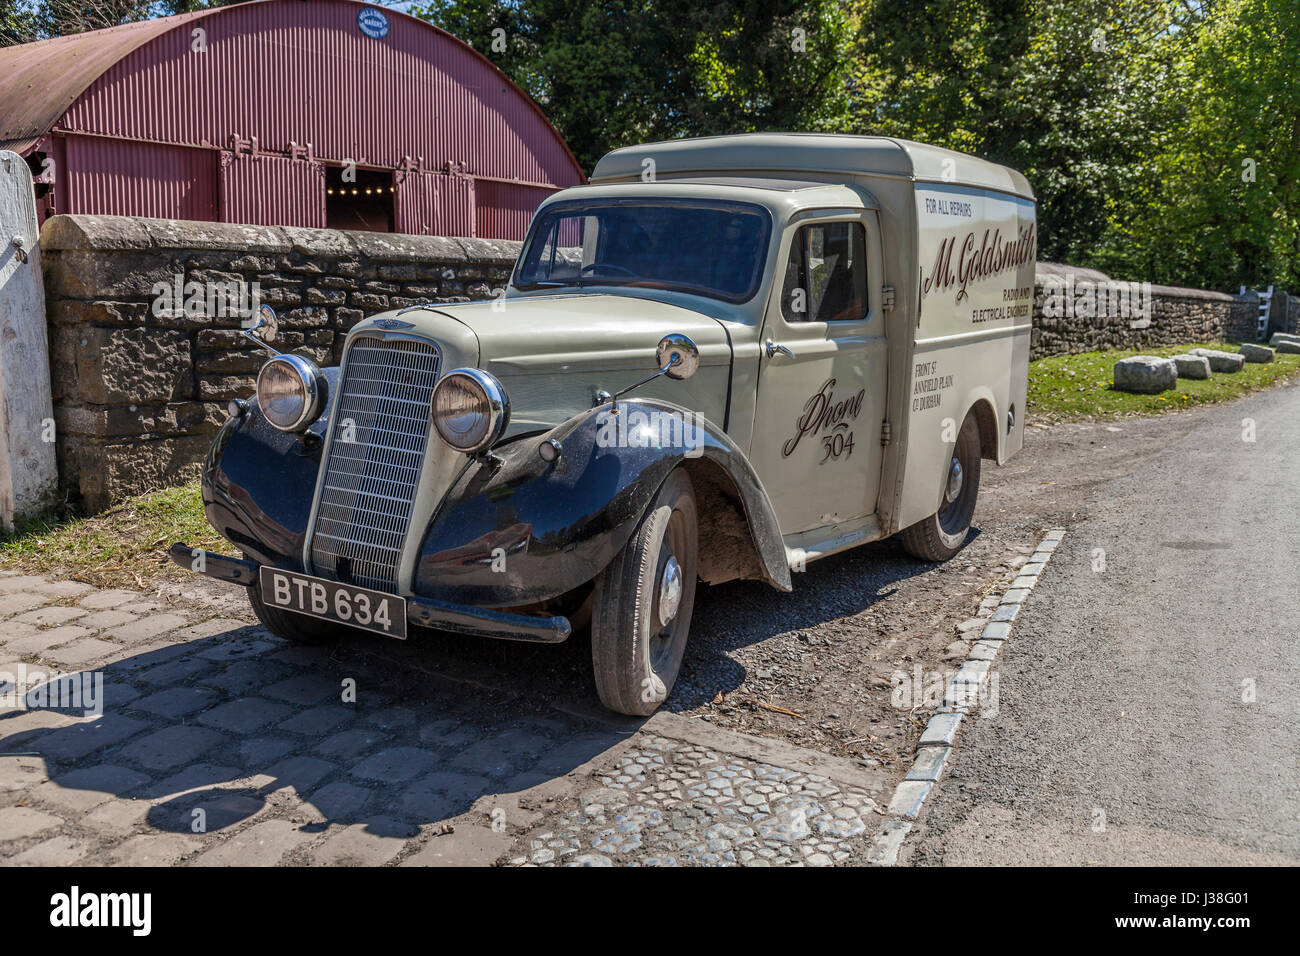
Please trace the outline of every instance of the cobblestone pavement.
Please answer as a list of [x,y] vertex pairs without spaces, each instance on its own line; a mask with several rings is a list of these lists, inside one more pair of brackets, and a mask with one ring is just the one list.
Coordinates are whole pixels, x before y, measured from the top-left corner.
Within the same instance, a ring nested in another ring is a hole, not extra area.
[[509,860],[513,864],[557,865],[569,862],[602,866],[625,861],[648,865],[828,865],[866,861],[864,834],[874,827],[881,809],[864,787],[832,781],[829,777],[722,753],[716,748],[649,733],[609,765],[593,774],[588,785],[569,802],[575,804],[526,837],[526,853]]
[[237,589],[219,600],[198,591],[148,595],[0,571],[0,672],[86,674],[102,680],[102,715],[86,716],[82,707],[0,708],[0,862],[7,864],[266,865],[830,865],[863,863],[889,797],[886,775],[846,760],[663,712],[645,723],[539,702],[526,694],[437,673],[437,647],[361,637],[330,648],[291,647],[256,625]]

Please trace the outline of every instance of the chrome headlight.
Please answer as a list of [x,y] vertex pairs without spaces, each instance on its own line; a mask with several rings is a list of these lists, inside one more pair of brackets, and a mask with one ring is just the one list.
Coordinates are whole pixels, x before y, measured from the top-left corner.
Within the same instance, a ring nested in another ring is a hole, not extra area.
[[509,422],[509,403],[505,390],[495,377],[479,369],[463,368],[448,372],[438,383],[432,394],[432,413],[434,424],[443,440],[454,449],[469,454],[475,454],[489,447],[499,439]]
[[286,432],[302,431],[320,416],[325,400],[326,383],[323,375],[315,363],[298,355],[282,354],[271,359],[264,364],[257,377],[256,391],[261,412],[272,425]]

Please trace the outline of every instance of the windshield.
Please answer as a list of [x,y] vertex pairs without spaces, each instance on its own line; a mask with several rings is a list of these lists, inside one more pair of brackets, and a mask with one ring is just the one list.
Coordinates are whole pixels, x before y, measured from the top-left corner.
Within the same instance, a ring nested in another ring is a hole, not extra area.
[[735,202],[640,198],[633,200],[574,201],[552,204],[539,215],[513,281],[518,289],[577,288],[586,285],[620,285],[682,291],[741,303],[754,296],[761,281],[771,222],[769,212],[759,205]]

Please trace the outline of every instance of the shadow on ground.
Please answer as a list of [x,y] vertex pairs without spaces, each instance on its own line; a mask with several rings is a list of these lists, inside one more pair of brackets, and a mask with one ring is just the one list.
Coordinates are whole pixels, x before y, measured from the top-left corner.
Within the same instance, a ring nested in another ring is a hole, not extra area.
[[[451,687],[365,651],[364,640],[324,649],[292,647],[251,626],[135,655],[84,675],[102,679],[102,716],[53,727],[31,727],[20,710],[0,715],[0,753],[43,757],[50,780],[33,791],[37,803],[95,807],[97,793],[137,801],[145,824],[158,831],[190,834],[219,832],[267,810],[286,813],[307,832],[334,824],[365,824],[368,832],[401,837],[467,812],[485,794],[508,795],[560,777],[624,739],[637,725],[611,727],[546,710],[535,702],[488,688]],[[83,707],[50,708],[70,718],[85,716]]]
[[[560,646],[515,645],[423,630],[404,643],[361,634],[325,648],[293,647],[252,625],[125,658],[92,673],[102,679],[103,716],[54,727],[26,727],[19,711],[0,716],[0,753],[31,753],[44,759],[49,777],[44,794],[55,803],[99,806],[95,793],[132,800],[147,826],[161,832],[216,834],[256,816],[287,816],[306,833],[338,824],[364,824],[368,833],[404,838],[477,808],[490,818],[492,802],[558,778],[600,756],[635,732],[642,722],[601,711],[592,683],[589,636],[582,633]],[[890,594],[897,583],[928,569],[885,542],[819,561],[797,576],[792,595],[747,581],[700,590],[685,669],[694,679],[680,684],[667,706],[680,711],[740,685],[746,673],[728,652],[798,628],[858,613]],[[85,800],[57,791],[83,791]]]

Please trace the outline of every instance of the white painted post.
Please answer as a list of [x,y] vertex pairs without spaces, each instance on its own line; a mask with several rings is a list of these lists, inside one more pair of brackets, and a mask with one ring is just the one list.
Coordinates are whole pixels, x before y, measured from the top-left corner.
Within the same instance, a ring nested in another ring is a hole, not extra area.
[[12,151],[0,151],[0,526],[12,530],[14,518],[35,514],[54,502],[57,492],[55,438],[44,297],[34,192],[31,174],[24,160]]

